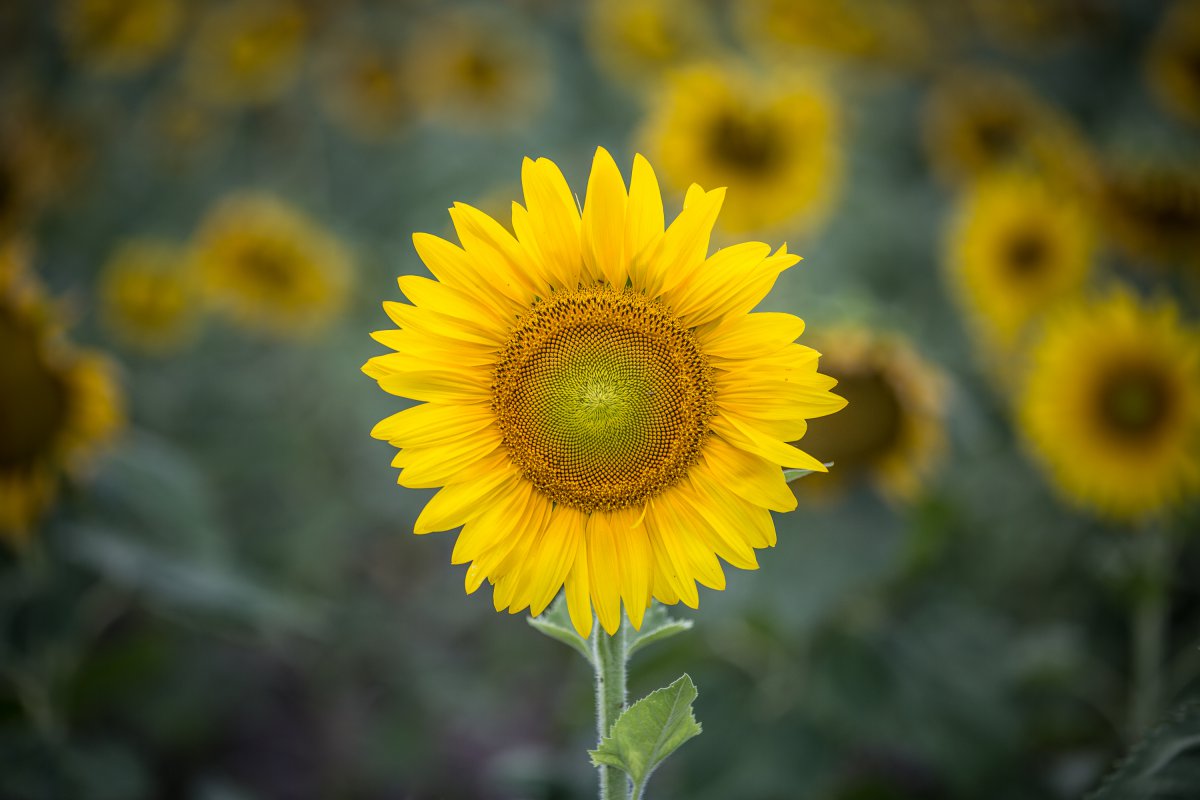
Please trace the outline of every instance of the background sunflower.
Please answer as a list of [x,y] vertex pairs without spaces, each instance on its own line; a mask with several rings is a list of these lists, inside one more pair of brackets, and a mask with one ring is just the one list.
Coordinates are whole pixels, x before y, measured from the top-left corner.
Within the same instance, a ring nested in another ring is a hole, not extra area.
[[[477,551],[486,525],[415,540],[408,532],[459,470],[433,445],[437,424],[405,429],[401,471],[447,481],[401,490],[387,466],[397,449],[368,433],[391,414],[421,415],[362,375],[358,366],[389,349],[441,371],[475,369],[470,348],[411,347],[411,336],[368,341],[396,287],[429,292],[414,230],[463,245],[445,210],[468,201],[499,222],[481,237],[524,237],[522,159],[551,159],[564,175],[561,209],[586,208],[592,156],[603,146],[629,190],[635,152],[654,164],[666,220],[683,207],[691,184],[727,189],[710,253],[758,238],[800,256],[755,311],[804,317],[806,342],[860,399],[838,415],[798,423],[777,385],[758,400],[761,424],[846,473],[836,492],[810,503],[820,477],[792,481],[796,513],[753,512],[744,530],[757,572],[721,567],[715,539],[687,565],[710,586],[657,584],[695,629],[633,660],[629,689],[637,696],[687,670],[701,690],[695,712],[707,730],[655,774],[654,796],[710,800],[773,798],[988,798],[1121,800],[1154,794],[1137,781],[1192,786],[1200,637],[1200,506],[1184,410],[1195,391],[1183,375],[1200,308],[1193,0],[808,0],[557,2],[550,0],[51,0],[0,4],[0,249],[24,245],[26,278],[1,290],[0,440],[0,492],[0,515],[24,523],[0,543],[0,798],[574,800],[591,796],[591,687],[560,648],[462,589],[506,572]],[[490,279],[470,298],[467,320],[492,326],[505,289]],[[1105,413],[1148,431],[1155,401],[1176,439],[1104,432]],[[881,428],[892,453],[851,478],[854,451]],[[665,510],[678,519],[729,494],[733,478],[693,488],[703,498]],[[1118,383],[1106,369],[1155,365],[1163,382]],[[91,413],[69,432],[56,398],[70,396]],[[1039,263],[1054,280],[1023,282],[1007,268]],[[836,425],[871,407],[870,424],[905,418],[911,425]],[[471,427],[471,414],[444,412],[437,425]],[[1031,230],[1058,244],[1040,251],[1020,237]],[[11,468],[35,450],[43,469]],[[1123,773],[1104,779],[1142,741]]]

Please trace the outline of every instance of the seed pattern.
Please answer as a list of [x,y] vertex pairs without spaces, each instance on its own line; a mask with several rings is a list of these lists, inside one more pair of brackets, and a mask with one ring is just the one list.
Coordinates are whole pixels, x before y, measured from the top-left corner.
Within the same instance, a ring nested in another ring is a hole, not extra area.
[[700,455],[715,408],[711,369],[694,336],[664,305],[632,290],[598,285],[553,294],[541,300],[518,321],[497,362],[492,385],[492,405],[508,454],[532,484],[556,502],[586,511],[613,510],[640,504],[681,479]]

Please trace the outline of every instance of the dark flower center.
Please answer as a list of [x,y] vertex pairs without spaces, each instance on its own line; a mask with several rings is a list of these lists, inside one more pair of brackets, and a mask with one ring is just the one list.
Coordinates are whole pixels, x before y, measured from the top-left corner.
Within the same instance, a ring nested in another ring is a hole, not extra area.
[[713,157],[725,164],[745,172],[756,173],[766,172],[776,163],[781,147],[778,129],[769,120],[748,114],[723,113],[714,120],[709,135],[710,151]]
[[4,387],[0,394],[0,470],[28,468],[34,466],[40,457],[51,448],[66,419],[67,393],[61,377],[48,368],[40,351],[36,337],[32,332],[0,312],[0,386]]
[[1158,370],[1146,365],[1133,365],[1114,370],[1101,381],[1097,401],[1100,420],[1107,432],[1119,439],[1132,440],[1141,440],[1156,434],[1170,416],[1172,401],[1169,379]]
[[903,430],[903,410],[894,386],[886,376],[874,368],[851,372],[839,372],[836,363],[823,363],[823,371],[838,379],[837,393],[846,399],[848,405],[836,414],[811,420],[803,441],[804,448],[822,461],[833,461],[839,471],[853,472],[869,468],[892,451],[901,438]]

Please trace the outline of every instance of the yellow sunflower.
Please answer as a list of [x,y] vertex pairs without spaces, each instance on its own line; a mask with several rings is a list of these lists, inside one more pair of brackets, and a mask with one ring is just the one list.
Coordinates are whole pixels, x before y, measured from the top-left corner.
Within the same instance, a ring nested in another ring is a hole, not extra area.
[[660,166],[666,186],[681,192],[692,180],[729,188],[721,229],[733,234],[784,229],[803,233],[812,231],[823,221],[840,188],[842,173],[841,114],[833,96],[816,77],[784,72],[763,80],[737,68],[709,64],[690,67],[671,74],[640,136],[646,150]]
[[1002,172],[980,179],[964,196],[948,233],[946,263],[953,289],[985,346],[1000,354],[1011,353],[1030,323],[1052,306],[1080,292],[1086,284],[1093,265],[1095,238],[1089,214],[1078,200],[1040,179],[1020,172]]
[[934,45],[918,9],[912,5],[882,0],[744,0],[734,6],[741,38],[752,49],[762,49],[773,56],[791,59],[825,55],[895,66],[911,66],[921,63]]
[[301,63],[307,26],[306,19],[299,7],[288,0],[224,0],[206,8],[189,47],[187,73],[191,88],[197,95],[213,105],[232,107],[264,104],[278,99],[294,84]]
[[969,6],[981,28],[990,39],[1009,50],[1023,51],[1048,49],[1074,36],[1087,33],[1098,24],[1105,21],[1097,4],[1075,0],[971,0]]
[[1019,423],[1030,448],[1061,493],[1081,506],[1117,520],[1131,521],[1155,515],[1194,495],[1200,487],[1200,333],[1180,323],[1176,308],[1167,302],[1155,306],[1142,303],[1127,291],[1116,291],[1103,300],[1077,303],[1052,315],[1030,355],[1030,368],[1020,401]]
[[163,55],[174,41],[184,17],[182,0],[67,0],[61,8],[61,24],[67,45],[81,62],[100,73],[127,74],[141,70]]
[[811,476],[795,484],[799,491],[821,494],[854,480],[869,479],[884,496],[893,501],[909,501],[915,497],[944,454],[947,379],[937,367],[921,357],[911,343],[897,334],[883,334],[856,327],[827,330],[814,344],[822,355],[822,370],[837,381],[838,393],[848,401],[845,411],[810,422],[804,438],[805,449],[821,461],[835,464],[832,473]]
[[317,66],[321,104],[329,117],[353,135],[366,140],[384,139],[403,130],[414,114],[399,52],[361,38],[346,38],[327,46],[320,55]]
[[1127,160],[1107,165],[1101,172],[1098,187],[1098,204],[1106,232],[1132,260],[1165,265],[1200,265],[1200,169],[1190,164],[1168,161],[1143,161]]
[[184,248],[170,242],[154,239],[133,239],[123,243],[113,252],[103,267],[100,292],[101,312],[104,323],[121,341],[146,352],[162,354],[177,349],[194,337],[199,319],[199,294],[190,253]]
[[352,279],[351,262],[341,243],[311,218],[270,195],[257,193],[239,193],[226,197],[209,213],[196,238],[196,260],[202,287],[213,304],[228,313],[247,328],[280,335],[303,335],[323,328],[342,310]]
[[451,11],[426,19],[418,25],[405,54],[405,73],[411,77],[410,89],[417,104],[427,116],[439,122],[471,130],[481,126],[520,126],[540,110],[549,92],[551,71],[543,43],[531,32],[520,28],[506,16],[480,12],[468,15],[459,11]]
[[771,511],[791,511],[796,505],[780,466],[824,470],[820,462],[786,442],[802,437],[807,419],[837,411],[845,402],[829,392],[835,381],[817,372],[818,353],[794,342],[804,323],[788,313],[749,313],[797,257],[760,243],[738,244],[707,257],[710,235],[726,192],[691,186],[681,214],[666,229],[658,182],[646,159],[635,157],[629,191],[610,155],[597,150],[581,213],[558,167],[546,159],[524,161],[522,177],[526,205],[512,204],[514,236],[481,212],[460,203],[450,210],[462,247],[424,233],[413,236],[417,252],[437,280],[409,275],[398,280],[410,303],[384,303],[397,328],[374,336],[395,352],[368,360],[363,370],[390,393],[420,402],[378,424],[372,433],[401,449],[394,461],[404,487],[442,487],[415,521],[417,534],[461,528],[451,560],[467,564],[466,590],[473,593],[485,579],[494,585],[494,607],[540,614],[564,584],[569,614],[581,636],[591,632],[593,607],[605,631],[615,632],[624,613],[637,628],[651,599],[697,606],[697,583],[720,590],[726,583],[718,557],[739,568],[756,568],[755,549],[775,544]]
[[1091,156],[1081,136],[1068,119],[1012,76],[1003,73],[966,67],[956,69],[936,86],[925,103],[923,124],[926,149],[937,174],[949,183],[960,183],[1002,168],[1020,167],[1075,188],[1085,184],[1091,175]]
[[1149,53],[1147,67],[1150,84],[1164,106],[1184,120],[1200,126],[1200,0],[1183,0],[1172,5],[1162,22]]
[[4,387],[0,394],[0,537],[18,545],[26,540],[38,518],[52,502],[62,476],[77,473],[97,450],[110,441],[122,424],[121,396],[109,362],[96,353],[71,347],[62,336],[55,308],[44,298],[40,287],[24,270],[22,254],[10,244],[0,255],[0,386]]
[[649,89],[669,70],[701,57],[712,54],[717,47],[710,19],[703,5],[695,0],[589,0],[589,23],[585,29],[589,43],[601,66],[622,81],[637,89]]

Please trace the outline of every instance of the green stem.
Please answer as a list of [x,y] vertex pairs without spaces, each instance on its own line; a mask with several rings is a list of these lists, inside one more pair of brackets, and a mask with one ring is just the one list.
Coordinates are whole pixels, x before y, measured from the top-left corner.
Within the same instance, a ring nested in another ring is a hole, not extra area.
[[1159,716],[1162,700],[1162,672],[1165,648],[1169,556],[1166,538],[1162,530],[1153,529],[1143,531],[1141,572],[1134,601],[1132,624],[1132,689],[1129,714],[1130,736],[1136,738],[1144,734]]
[[[597,621],[594,622],[590,644],[592,651],[596,682],[597,731],[600,739],[608,736],[612,725],[624,709],[626,701],[626,670],[627,654],[626,629],[623,617],[620,626],[614,635],[608,635]],[[629,800],[629,782],[627,776],[617,767],[600,766],[600,800]]]

